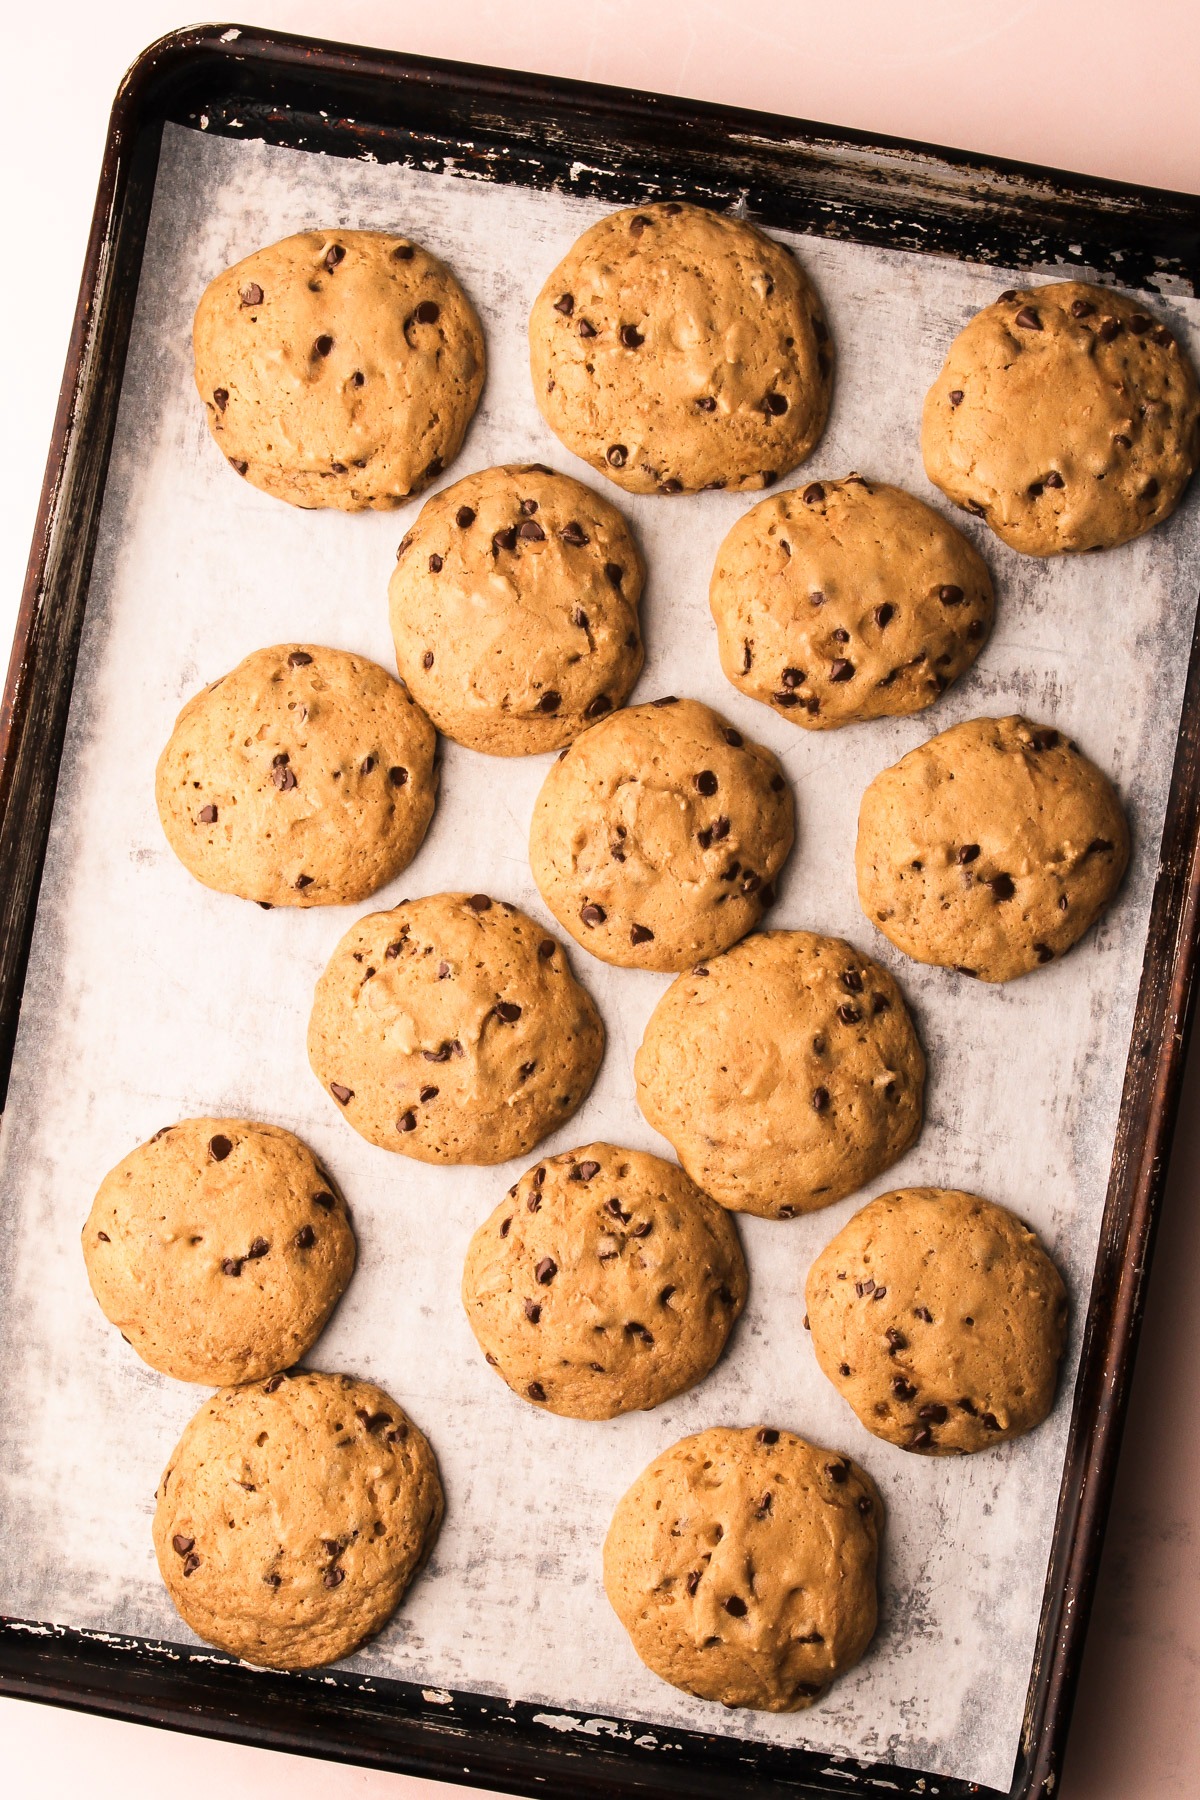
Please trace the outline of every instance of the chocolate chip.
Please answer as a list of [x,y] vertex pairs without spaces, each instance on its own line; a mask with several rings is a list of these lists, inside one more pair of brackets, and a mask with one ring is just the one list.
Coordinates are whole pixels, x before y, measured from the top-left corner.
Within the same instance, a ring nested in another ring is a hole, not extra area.
[[782,416],[788,409],[789,402],[784,395],[777,393],[769,393],[764,399],[764,411],[770,416]]
[[960,389],[950,390],[948,397],[952,408],[957,408],[961,403],[964,397],[964,392]]
[[267,1240],[257,1235],[251,1244],[247,1253],[247,1259],[257,1260],[269,1253],[270,1246]]
[[396,788],[403,787],[408,781],[408,770],[401,766],[394,766],[388,769],[388,777],[390,785]]
[[600,1164],[594,1160],[585,1160],[573,1166],[570,1179],[585,1183],[590,1182],[600,1170]]
[[300,1249],[307,1249],[312,1247],[316,1240],[316,1235],[312,1225],[306,1224],[299,1229],[294,1239],[295,1246]]
[[271,779],[276,789],[282,792],[293,791],[297,786],[297,780],[295,774],[288,765],[287,753],[274,757],[271,775]]
[[1096,310],[1094,304],[1082,298],[1078,298],[1072,302],[1070,309],[1073,317],[1080,319],[1092,315]]
[[723,1602],[725,1610],[733,1617],[744,1617],[747,1612],[747,1603],[738,1596],[734,1595],[729,1597]]
[[1031,748],[1038,753],[1057,747],[1060,741],[1060,734],[1056,729],[1047,727],[1031,729],[1029,741]]
[[574,546],[583,546],[588,544],[590,540],[577,521],[572,520],[562,528],[559,534],[563,541]]
[[219,1162],[228,1157],[233,1147],[231,1140],[223,1134],[218,1134],[209,1140],[208,1149],[213,1160]]
[[538,954],[539,960],[545,961],[550,959],[554,954],[556,947],[555,941],[547,938],[541,941],[538,948]]
[[698,397],[695,401],[696,408],[705,412],[712,412],[716,410],[717,403],[715,398],[706,395]]
[[635,946],[653,941],[655,933],[647,927],[636,922],[631,925],[630,934],[631,944]]
[[825,497],[825,489],[820,483],[812,482],[804,489],[802,497],[805,502],[809,504],[820,503]]
[[837,1017],[844,1024],[851,1025],[860,1021],[862,1016],[861,1009],[849,1003],[843,1003],[837,1007]]
[[929,1447],[933,1442],[931,1430],[927,1427],[923,1427],[912,1437],[904,1447],[911,1450],[920,1450]]
[[545,541],[545,532],[542,526],[534,519],[525,519],[517,529],[517,535],[520,540],[531,542]]
[[778,1442],[779,1436],[778,1430],[771,1428],[761,1428],[757,1434],[757,1441],[765,1445],[773,1445]]
[[610,585],[619,591],[622,585],[624,572],[622,566],[612,562],[607,562],[604,567],[604,574]]
[[606,459],[610,466],[617,468],[624,468],[629,453],[625,445],[617,443],[609,446],[606,453]]
[[541,1259],[535,1267],[535,1278],[540,1285],[547,1285],[552,1282],[558,1271],[556,1263],[548,1256]]
[[469,896],[466,902],[467,906],[478,915],[491,909],[492,901],[488,895],[479,893]]
[[443,558],[437,553],[430,554],[428,565],[430,572],[436,573],[441,571],[443,567]]
[[243,1265],[243,1259],[237,1258],[222,1259],[221,1267],[224,1274],[231,1277],[240,1277]]
[[403,1134],[409,1133],[416,1129],[417,1121],[413,1109],[408,1109],[397,1118],[396,1129]]
[[1151,499],[1158,495],[1159,489],[1159,484],[1156,478],[1150,477],[1140,490],[1140,498],[1147,499]]
[[313,1203],[324,1211],[329,1212],[336,1209],[336,1202],[333,1194],[326,1190],[322,1190],[313,1196]]
[[301,873],[296,879],[294,886],[298,890],[303,890],[313,883],[313,878],[307,874]]
[[248,462],[244,460],[235,458],[229,458],[230,463],[240,475],[245,476],[248,470]]
[[897,1375],[892,1378],[891,1385],[893,1393],[904,1403],[915,1397],[916,1389],[903,1375]]
[[593,697],[584,710],[583,716],[588,719],[596,718],[604,715],[612,710],[612,701],[607,694],[601,693]]
[[980,846],[974,843],[961,845],[957,852],[956,860],[961,865],[967,865],[977,859],[980,854]]
[[990,890],[998,901],[1003,901],[1012,898],[1015,892],[1015,885],[1010,875],[1003,872],[989,879],[984,883]]
[[678,703],[677,696],[673,695],[665,695],[650,703],[657,708],[662,708],[673,705]]
[[545,1389],[539,1381],[534,1381],[528,1384],[527,1391],[528,1396],[532,1399],[539,1402],[544,1402],[546,1398]]
[[986,1430],[993,1432],[998,1432],[1002,1430],[1001,1426],[993,1413],[989,1411],[986,1411],[980,1415],[982,1424]]
[[1039,330],[1043,328],[1039,313],[1031,306],[1023,306],[1016,315],[1015,323],[1023,328],[1033,330]]
[[517,526],[511,526],[493,533],[492,544],[494,553],[498,554],[502,551],[512,551],[516,548],[517,536]]
[[201,809],[199,815],[200,822],[211,824],[217,822],[218,816],[218,808],[213,804],[208,804]]
[[695,1570],[688,1573],[686,1580],[686,1590],[689,1596],[694,1596],[698,1588],[701,1577],[701,1572]]
[[631,235],[637,237],[641,235],[644,230],[650,226],[651,220],[643,215],[635,215],[630,224]]
[[861,973],[854,969],[847,969],[841,973],[841,984],[850,992],[860,994],[863,990],[863,981]]
[[622,325],[619,332],[620,340],[623,346],[629,349],[636,349],[644,343],[644,337],[633,324]]
[[1127,451],[1132,449],[1132,441],[1125,433],[1119,433],[1114,435],[1113,444]]
[[1138,313],[1131,316],[1128,321],[1129,330],[1136,335],[1141,336],[1151,329],[1154,320],[1143,314]]
[[718,790],[718,781],[715,773],[710,770],[703,770],[694,776],[694,785],[701,794],[707,797],[713,796]]
[[573,314],[574,306],[574,296],[570,293],[564,293],[553,303],[554,309],[565,317],[569,317]]
[[1114,846],[1111,841],[1103,838],[1094,838],[1088,845],[1084,855],[1111,852]]
[[338,1083],[330,1082],[330,1091],[338,1102],[345,1106],[354,1096],[354,1091]]
[[182,1572],[185,1577],[190,1577],[200,1565],[201,1559],[197,1553],[193,1552],[186,1556],[182,1566]]
[[1117,337],[1123,329],[1122,321],[1114,317],[1107,317],[1101,323],[1098,329],[1097,336],[1103,342],[1108,343]]
[[855,667],[852,662],[844,658],[835,658],[830,667],[829,678],[831,682],[843,682],[852,678],[855,672]]
[[495,1013],[505,1023],[514,1023],[521,1017],[522,1009],[520,1005],[512,1002],[498,1002],[494,1009]]
[[323,334],[314,341],[312,354],[315,358],[327,358],[334,347],[334,339],[327,334]]
[[811,1098],[812,1109],[819,1113],[824,1112],[830,1104],[830,1096],[828,1090],[823,1086],[818,1086],[813,1091]]
[[440,316],[440,306],[436,302],[427,299],[420,302],[414,310],[413,317],[416,322],[423,324],[434,324]]
[[426,651],[422,658],[422,667],[426,670],[431,669],[434,663],[434,653],[431,651]]
[[894,1354],[907,1347],[908,1341],[898,1329],[893,1327],[886,1330],[885,1335],[890,1351]]
[[251,282],[241,289],[240,298],[243,306],[250,307],[261,305],[264,298],[263,288],[257,282]]
[[195,1539],[178,1533],[171,1538],[172,1547],[179,1556],[186,1556],[194,1549]]
[[580,916],[583,923],[591,928],[604,923],[607,915],[605,909],[596,903],[587,903],[581,908]]
[[556,712],[561,702],[561,696],[556,690],[547,690],[540,698],[538,702],[538,710],[543,713],[550,714]]
[[932,1315],[926,1307],[921,1306],[914,1308],[914,1316],[919,1318],[930,1325],[933,1321]]
[[421,1103],[426,1104],[438,1096],[440,1091],[438,1087],[433,1085],[424,1085],[419,1092],[419,1098]]
[[1060,472],[1051,470],[1044,478],[1044,486],[1051,489],[1062,489],[1064,486],[1064,479]]
[[541,1312],[541,1305],[527,1297],[524,1301],[524,1313],[527,1320],[535,1324],[540,1320]]
[[948,1410],[946,1406],[939,1403],[929,1403],[919,1408],[918,1417],[933,1424],[941,1424],[945,1422],[948,1416]]

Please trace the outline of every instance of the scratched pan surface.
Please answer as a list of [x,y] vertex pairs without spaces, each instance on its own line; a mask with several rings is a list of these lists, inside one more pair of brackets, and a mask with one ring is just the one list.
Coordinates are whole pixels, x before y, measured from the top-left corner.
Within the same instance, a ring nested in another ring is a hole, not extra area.
[[[518,1405],[472,1364],[457,1396],[439,1374],[379,1368],[429,1429],[449,1468],[452,1513],[440,1555],[398,1627],[346,1670],[300,1679],[263,1675],[191,1647],[142,1566],[114,1588],[109,1565],[142,1556],[147,1494],[106,1515],[124,1470],[75,1466],[102,1398],[125,1407],[117,1464],[150,1471],[197,1396],[137,1374],[66,1280],[85,1171],[141,1134],[85,1072],[96,1045],[70,1039],[95,993],[60,983],[76,954],[126,970],[137,1011],[136,908],[168,866],[150,835],[125,908],[111,841],[127,842],[111,656],[122,630],[147,715],[231,634],[216,592],[159,626],[123,599],[121,561],[181,548],[171,534],[213,458],[193,413],[165,466],[139,450],[130,411],[178,379],[171,269],[194,276],[220,248],[216,203],[242,197],[247,221],[289,220],[299,166],[324,217],[381,225],[399,195],[414,229],[460,268],[484,310],[494,362],[483,413],[455,475],[529,441],[515,356],[529,280],[597,210],[662,192],[737,208],[799,242],[842,332],[842,385],[824,454],[914,483],[912,403],[957,316],[992,294],[1000,271],[1078,268],[1152,292],[1180,330],[1195,332],[1196,203],[707,108],[213,28],[180,34],[143,58],[117,104],[0,736],[0,1072],[13,1082],[0,1152],[3,1438],[0,1678],[6,1690],[291,1748],[535,1792],[661,1794],[880,1793],[1048,1792],[1056,1774],[1103,1520],[1189,1006],[1194,945],[1196,496],[1166,531],[1109,558],[1035,566],[988,549],[1001,580],[1002,626],[977,677],[943,701],[936,722],[1015,705],[1068,722],[1121,780],[1139,835],[1136,869],[1105,933],[1009,1002],[905,968],[935,1070],[924,1155],[958,1134],[957,1178],[1009,1200],[1045,1229],[1072,1277],[1079,1378],[1043,1434],[996,1457],[938,1466],[857,1441],[799,1347],[796,1372],[772,1387],[770,1333],[808,1259],[856,1203],[793,1227],[746,1231],[759,1305],[719,1373],[673,1412],[618,1423],[605,1507],[646,1457],[681,1432],[782,1395],[783,1418],[862,1455],[890,1499],[887,1609],[877,1651],[819,1710],[784,1722],[720,1713],[641,1678],[596,1586],[594,1549],[607,1512],[579,1506],[588,1475],[536,1454],[559,1424]],[[700,617],[711,548],[747,501],[711,495],[702,502],[629,504],[651,560],[651,678],[677,676],[787,754],[800,799],[803,861],[784,889],[778,923],[817,923],[867,940],[845,877],[846,797],[822,797],[812,742],[753,709],[670,647]],[[300,534],[328,573],[352,531],[363,648],[387,660],[381,601],[364,580],[378,544],[407,518],[347,522],[294,514],[242,489],[218,467],[210,570],[236,570],[276,532]],[[1001,1172],[979,1157],[985,1114],[1022,1093],[1021,1031],[1043,1052],[1040,981],[1061,984],[1064,1111],[1059,1152],[1030,1125]],[[856,795],[867,775],[937,726],[912,722],[841,737],[838,786]],[[488,1495],[460,1447],[472,1420],[523,1451],[514,1493]],[[631,1141],[639,1125],[618,1109],[648,992],[624,1026],[594,1103]],[[498,890],[531,905],[520,845],[480,836]],[[442,822],[413,878],[440,870],[465,774],[450,747]],[[387,1267],[387,1204],[354,1197],[376,1276]],[[274,1083],[259,1104],[325,1146],[323,1123]],[[54,1132],[54,1109],[88,1141],[76,1162],[30,1149]],[[1048,582],[1088,655],[1055,659]],[[995,1085],[958,1073],[957,1043],[993,1045]],[[311,913],[289,922],[316,967],[333,933]],[[436,1640],[458,1592],[478,1613],[455,1646]],[[329,1350],[362,1368],[352,1309],[342,1309]],[[471,1659],[490,1612],[508,1625],[509,1648]],[[122,1070],[139,1052],[119,1007],[106,1016]],[[977,1562],[955,1540],[968,1501],[979,1508]],[[214,1042],[221,1009],[186,999],[174,1027],[200,1016]],[[158,497],[143,490],[167,469],[161,530],[137,538]],[[293,616],[320,638],[318,596],[296,591]],[[53,1298],[64,1306],[56,1348],[34,1342]],[[1075,1207],[1035,1193],[1039,1165],[1053,1170]],[[92,887],[79,856],[63,875],[72,834],[93,844]],[[892,360],[916,359],[909,377],[891,368],[880,312],[895,319]],[[334,1121],[327,1154],[340,1173],[352,1154]],[[967,1593],[956,1640],[946,1573]],[[529,1579],[546,1538],[545,1611]],[[617,1014],[594,969],[580,967],[613,1025]],[[62,745],[66,752],[48,862],[47,836]],[[993,1590],[1007,1578],[1015,1600],[1006,1619]],[[192,217],[203,177],[214,207]]]

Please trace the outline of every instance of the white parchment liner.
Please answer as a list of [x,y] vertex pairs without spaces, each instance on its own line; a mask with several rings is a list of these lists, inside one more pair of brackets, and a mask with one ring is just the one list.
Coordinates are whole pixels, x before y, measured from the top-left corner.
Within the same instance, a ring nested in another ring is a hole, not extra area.
[[[706,587],[719,540],[756,497],[622,498],[647,555],[646,669],[635,698],[673,692],[703,697],[784,759],[798,799],[798,843],[771,922],[843,934],[893,968],[914,1008],[931,1064],[927,1123],[915,1150],[871,1191],[790,1225],[744,1219],[752,1298],[724,1362],[696,1391],[651,1413],[596,1426],[548,1417],[510,1395],[478,1353],[457,1297],[466,1241],[520,1169],[435,1169],[371,1148],[346,1126],[307,1068],[303,1039],[314,979],[355,913],[442,888],[489,889],[550,923],[528,873],[526,829],[548,758],[497,761],[447,745],[439,810],[413,867],[367,907],[266,912],[199,887],[168,852],[153,807],[153,767],[183,699],[257,647],[289,638],[334,644],[392,664],[385,591],[396,545],[417,505],[392,516],[299,512],[237,481],[209,439],[190,374],[190,316],[208,278],[258,245],[310,224],[408,230],[456,269],[483,316],[491,365],[483,403],[451,478],[496,461],[537,459],[597,482],[557,444],[536,413],[527,372],[525,318],[544,275],[603,205],[551,194],[167,129],[164,143],[0,1151],[0,1613],[187,1641],[157,1576],[149,1535],[155,1485],[173,1442],[204,1394],[153,1374],[107,1325],[89,1295],[77,1235],[103,1172],[160,1125],[194,1112],[258,1116],[301,1132],[345,1186],[360,1237],[360,1270],[311,1361],[374,1378],[406,1405],[433,1440],[447,1485],[448,1515],[434,1559],[391,1625],[354,1663],[366,1672],[540,1703],[555,1729],[615,1718],[708,1731],[908,1765],[1007,1788],[1017,1745],[1062,1464],[1071,1382],[1102,1208],[1196,602],[1200,489],[1163,530],[1105,556],[1021,560],[961,514],[998,578],[998,626],[977,667],[923,717],[809,735],[731,691],[720,673]],[[708,1424],[766,1420],[850,1452],[874,1473],[888,1505],[882,1624],[872,1653],[814,1711],[784,1718],[726,1711],[675,1692],[642,1669],[601,1592],[600,1548],[614,1502],[653,1454]],[[1001,989],[918,967],[893,954],[857,907],[852,857],[858,797],[875,772],[956,719],[1019,710],[1067,729],[1117,779],[1133,819],[1135,858],[1117,906],[1069,958]],[[1068,1376],[1051,1422],[1025,1441],[963,1460],[913,1458],[868,1436],[818,1372],[802,1322],[802,1282],[811,1258],[871,1193],[905,1182],[963,1185],[1013,1207],[1040,1231],[1066,1271],[1076,1304]],[[801,480],[861,470],[935,499],[921,471],[920,402],[954,332],[1005,284],[1004,274],[931,258],[806,238],[798,247],[825,300],[840,353],[833,418]],[[612,969],[571,953],[609,1028],[607,1059],[590,1100],[544,1151],[601,1137],[667,1153],[635,1108],[631,1059],[665,978]],[[1157,310],[1196,347],[1200,304],[1154,297]]]

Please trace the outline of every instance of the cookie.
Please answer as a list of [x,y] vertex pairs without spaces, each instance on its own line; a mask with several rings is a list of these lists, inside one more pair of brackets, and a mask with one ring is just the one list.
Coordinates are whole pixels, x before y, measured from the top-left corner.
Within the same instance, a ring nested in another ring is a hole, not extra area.
[[646,1468],[617,1504],[604,1546],[604,1591],[643,1663],[673,1687],[724,1705],[783,1713],[807,1708],[864,1655],[877,1622],[877,1564],[883,1506],[872,1479],[848,1458],[771,1427],[738,1429],[712,1428],[675,1443]]
[[538,464],[492,467],[467,477],[429,499],[401,544],[390,586],[391,623],[400,674],[442,732],[470,748],[495,754],[522,755],[557,749],[628,697],[644,661],[638,607],[644,576],[642,560],[625,521],[612,505],[580,483]]
[[360,901],[397,876],[418,851],[433,813],[437,787],[434,729],[403,686],[365,657],[325,647],[285,644],[257,651],[187,701],[156,767],[156,802],[164,832],[179,861],[205,886],[271,906],[310,906]]
[[818,1363],[869,1432],[901,1448],[932,1455],[977,1452],[1040,1425],[1051,1409],[1065,1338],[1067,1299],[1061,1276],[1033,1233],[1008,1210],[967,1192],[915,1187],[882,1195],[857,1213],[813,1262],[806,1283],[807,1318]]
[[948,967],[992,983],[1010,980],[1065,953],[1097,920],[1121,882],[1129,857],[1129,833],[1117,795],[1107,777],[1056,729],[1013,717],[968,720],[937,735],[876,776],[864,794],[859,813],[856,864],[859,898],[865,914],[897,947],[918,961]]
[[216,1393],[186,1426],[159,1485],[152,1537],[162,1578],[185,1623],[203,1640],[258,1666],[289,1670],[321,1666],[346,1656],[385,1625],[432,1547],[443,1515],[443,1496],[434,1454],[424,1436],[383,1389],[350,1376],[299,1371]]
[[574,979],[562,946],[516,907],[483,894],[447,893],[410,901],[358,920],[339,942],[316,988],[308,1035],[309,1064],[350,1124],[371,1143],[427,1162],[494,1164],[525,1153],[578,1109],[597,1073],[603,1052],[604,1026],[590,997]]
[[655,1406],[697,1384],[717,1362],[748,1294],[746,1266],[733,1221],[675,1165],[646,1153],[595,1143],[542,1161],[523,1175],[470,1241],[461,1292],[470,1325],[489,1362],[517,1394],[559,1415],[596,1421]]
[[542,897],[562,927],[595,956],[621,966],[674,972],[725,949],[754,927],[774,898],[774,881],[794,842],[793,803],[778,760],[698,701],[667,698],[621,711],[593,726],[549,769],[536,803],[530,833],[530,865]]
[[840,481],[818,480],[761,502],[740,518],[720,545],[709,595],[723,671],[734,687],[808,729],[822,730],[876,718],[912,714],[930,705],[974,660],[988,635],[993,617],[993,590],[987,567],[969,542],[934,510],[901,489],[852,475]]
[[329,1176],[298,1137],[278,1127],[239,1119],[196,1118],[165,1128],[115,1165],[100,1186],[82,1234],[83,1253],[94,1296],[106,1317],[150,1366],[178,1380],[220,1385],[254,1381],[295,1364],[315,1342],[349,1280],[355,1263],[355,1238],[342,1200]]
[[485,367],[484,339],[476,312],[450,269],[419,245],[389,233],[355,230],[314,230],[297,234],[249,255],[211,280],[197,307],[193,331],[196,383],[213,437],[231,466],[256,488],[301,507],[392,509],[433,480],[457,455],[482,390]]
[[820,302],[792,252],[742,220],[669,201],[608,214],[583,233],[548,279],[533,306],[529,328],[532,379],[537,402],[547,423],[569,449],[628,491],[665,493],[762,488],[806,459],[824,430],[831,392],[833,348]]
[[633,1065],[638,1103],[649,1124],[669,1140],[690,1177],[722,1206],[775,1219],[815,1211],[845,1197],[892,1165],[913,1143],[921,1125],[925,1060],[900,990],[888,972],[842,940],[800,931],[771,931],[756,935],[680,977],[667,989],[650,1017]]
[[923,406],[922,449],[927,476],[955,503],[980,516],[1007,545],[1031,555],[1109,548],[1139,536],[1171,515],[1200,457],[1200,388],[1190,359],[1174,335],[1135,299],[1076,281],[1008,291],[973,317],[957,336]]

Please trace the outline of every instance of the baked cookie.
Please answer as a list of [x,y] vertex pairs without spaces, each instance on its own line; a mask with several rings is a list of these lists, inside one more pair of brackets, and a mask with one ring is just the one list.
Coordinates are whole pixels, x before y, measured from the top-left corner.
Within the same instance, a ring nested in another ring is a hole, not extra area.
[[461,1292],[469,1323],[489,1362],[517,1394],[562,1416],[595,1420],[655,1406],[695,1385],[717,1362],[748,1294],[746,1266],[733,1221],[675,1165],[641,1152],[596,1143],[544,1160],[525,1173],[470,1241]]
[[904,1449],[932,1455],[975,1451],[1023,1434],[1042,1422],[1052,1406],[1064,1342],[1068,1299],[1059,1273],[1032,1231],[1006,1209],[968,1193],[935,1188],[915,1188],[883,1194],[856,1214],[812,1264],[806,1283],[807,1316],[817,1361],[869,1432]]
[[204,885],[270,906],[310,906],[360,901],[401,873],[419,849],[434,810],[437,785],[434,729],[403,686],[365,657],[325,647],[285,644],[257,651],[194,696],[183,708],[157,766],[156,801],[164,832],[179,861]]
[[631,491],[669,493],[715,488],[760,489],[806,459],[824,430],[831,391],[833,348],[819,299],[790,250],[745,222],[698,207],[668,202],[627,209],[606,216],[584,232],[547,280],[532,309],[529,329],[533,386],[543,417],[567,447],[614,481]]
[[647,1467],[618,1503],[604,1545],[605,1592],[641,1659],[657,1676],[688,1693],[724,1704],[774,1712],[805,1710],[863,1656],[874,1634],[877,1616],[876,1573],[884,1507],[870,1477],[848,1458],[772,1427],[710,1429],[675,1443]]
[[727,948],[755,926],[774,897],[773,883],[794,842],[793,803],[778,760],[698,701],[667,698],[621,711],[593,726],[550,767],[536,803],[530,833],[530,865],[542,898],[564,928],[595,956],[616,965],[674,972]]
[[918,961],[948,967],[990,982],[1007,981],[1066,952],[1096,921],[1121,881],[1129,857],[1129,833],[1117,795],[1107,777],[1056,729],[1013,717],[968,720],[925,742],[874,778],[864,794],[859,813],[856,864],[859,899],[866,915],[897,947]]
[[303,232],[254,252],[210,281],[197,307],[193,331],[196,382],[213,436],[229,463],[253,485],[296,506],[392,509],[433,480],[456,457],[483,387],[485,344],[477,315],[451,270],[420,246],[390,233],[341,229]]
[[591,999],[574,978],[560,944],[514,906],[483,894],[448,893],[414,900],[358,920],[342,938],[317,984],[308,1033],[308,1055],[313,1071],[355,1129],[375,1145],[428,1162],[494,1164],[525,1153],[578,1109],[596,1074],[603,1054],[604,1027]]
[[442,732],[470,748],[495,754],[522,755],[557,749],[627,697],[643,664],[638,607],[644,576],[642,559],[621,514],[582,484],[538,464],[492,467],[467,477],[429,499],[401,544],[389,587],[391,620],[399,672]]
[[150,1366],[179,1380],[221,1385],[255,1381],[296,1363],[315,1342],[350,1278],[355,1262],[355,1237],[337,1188],[304,1144],[286,1129],[238,1119],[197,1118],[165,1128],[122,1160],[103,1180],[83,1230],[82,1243],[89,1281],[102,1312]]
[[982,517],[1001,539],[1018,551],[1041,556],[1115,546],[1140,535],[1171,515],[1200,457],[1200,387],[1188,355],[1171,332],[1133,298],[1075,281],[1007,291],[972,318],[951,345],[945,364],[924,401],[921,447],[928,476],[953,502]]
[[719,550],[709,592],[723,671],[734,686],[806,728],[821,730],[885,716],[912,714],[930,705],[974,661],[992,625],[993,591],[987,568],[970,543],[932,508],[898,488],[852,475],[840,481],[818,480],[758,503],[733,526]]
[[259,1666],[290,1670],[318,1667],[347,1655],[384,1626],[431,1549],[443,1516],[443,1496],[435,1458],[424,1436],[383,1389],[349,1376],[299,1371],[215,1393],[186,1426],[160,1482],[152,1536],[159,1568],[172,1600],[189,1627],[207,1642]]
[[817,1210],[848,1195],[892,1165],[915,1140],[922,1120],[925,1060],[900,990],[888,972],[842,940],[800,931],[761,932],[676,979],[651,1014],[633,1065],[638,1103],[649,1124],[668,1139],[689,1175],[708,1194],[729,1209],[778,1219]]

